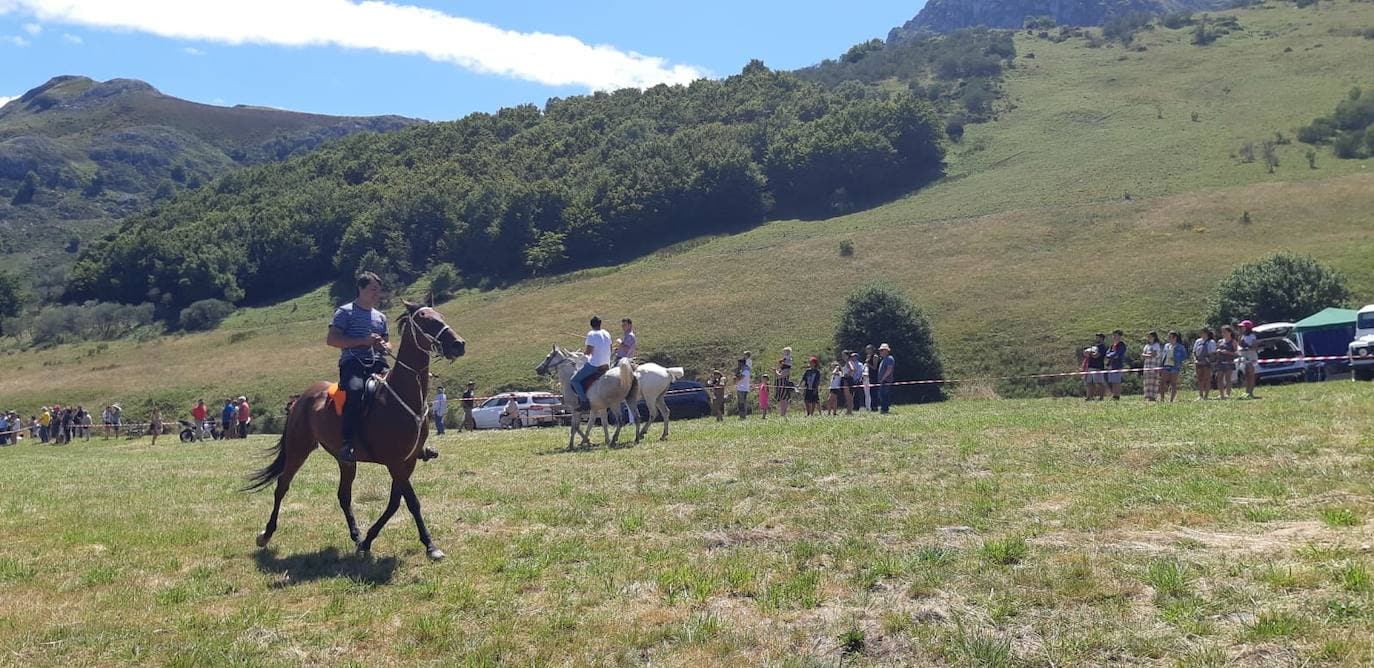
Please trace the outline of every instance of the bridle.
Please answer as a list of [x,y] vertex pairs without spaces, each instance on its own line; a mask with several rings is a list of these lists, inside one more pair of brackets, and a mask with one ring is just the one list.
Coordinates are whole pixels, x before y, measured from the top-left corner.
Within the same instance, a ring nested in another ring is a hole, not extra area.
[[[415,438],[407,459],[414,455],[418,448],[422,425],[427,414],[428,398],[427,386],[420,380],[424,377],[433,375],[426,370],[422,372],[402,361],[397,354],[386,350],[385,354],[394,360],[395,364],[412,372],[420,397],[420,407],[418,412],[410,407],[389,382],[390,373],[379,381],[398,403],[415,421]],[[412,342],[416,348],[426,353],[431,361],[435,356],[442,356],[442,344],[438,338],[446,331],[456,335],[448,324],[440,320],[443,325],[437,335],[431,335],[415,322],[413,314],[408,312],[397,320],[402,332],[409,333]],[[428,345],[423,345],[419,340],[421,334],[428,340]],[[401,335],[404,342],[405,333]]]

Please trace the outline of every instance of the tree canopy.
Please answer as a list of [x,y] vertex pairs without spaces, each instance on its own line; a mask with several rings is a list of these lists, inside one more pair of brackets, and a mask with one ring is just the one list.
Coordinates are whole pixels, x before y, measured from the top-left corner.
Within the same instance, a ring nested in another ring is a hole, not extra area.
[[825,215],[835,192],[843,190],[848,200],[866,204],[918,186],[941,173],[946,141],[943,124],[930,103],[907,92],[857,83],[830,88],[754,62],[727,79],[552,99],[541,109],[529,104],[383,135],[354,135],[283,163],[251,167],[229,173],[203,188],[162,201],[103,240],[86,245],[71,272],[65,300],[154,301],[171,315],[196,301],[261,302],[354,273],[361,265],[408,283],[436,264],[451,263],[466,284],[479,285],[622,260],[669,243],[699,235],[747,229],[771,215]]
[[1293,322],[1326,308],[1344,306],[1351,298],[1344,276],[1309,257],[1283,252],[1270,255],[1256,262],[1239,266],[1220,283],[1211,305],[1208,321],[1214,325],[1233,324],[1243,319],[1250,319],[1260,324],[1272,322]]
[[[858,289],[849,296],[837,319],[834,341],[837,353],[845,350],[863,351],[866,345],[880,346],[883,342],[889,344],[895,362],[894,381],[930,380],[943,378],[943,365],[935,345],[929,322],[919,308],[903,293],[891,285],[875,282]],[[938,401],[946,398],[940,384],[920,384],[916,385],[898,385],[892,389],[894,401],[901,403]]]

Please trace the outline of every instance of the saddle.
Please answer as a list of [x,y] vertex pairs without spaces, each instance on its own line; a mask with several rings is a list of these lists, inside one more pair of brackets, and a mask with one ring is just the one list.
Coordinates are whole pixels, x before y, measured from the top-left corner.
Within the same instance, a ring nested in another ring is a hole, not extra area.
[[584,391],[589,389],[592,385],[609,371],[610,367],[604,368],[599,367],[593,370],[591,374],[587,378],[582,381],[582,386]]
[[[369,377],[366,381],[360,410],[365,414],[369,409],[381,387],[381,379],[374,375]],[[327,394],[334,407],[336,414],[342,417],[348,390],[343,389],[336,383],[331,383],[327,389]]]

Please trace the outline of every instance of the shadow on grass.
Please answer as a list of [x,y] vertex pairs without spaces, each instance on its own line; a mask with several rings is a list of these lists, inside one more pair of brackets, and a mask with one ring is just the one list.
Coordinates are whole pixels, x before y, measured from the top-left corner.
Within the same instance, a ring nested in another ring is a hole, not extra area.
[[593,443],[590,445],[575,445],[571,450],[565,447],[560,447],[549,449],[535,451],[534,454],[538,456],[557,455],[569,455],[595,452],[601,450],[613,451],[629,449],[636,447],[636,444],[631,440],[608,445],[601,443]]
[[399,559],[394,556],[380,558],[352,553],[342,554],[335,546],[314,552],[279,557],[274,549],[269,547],[258,551],[254,558],[260,572],[281,575],[273,584],[273,588],[282,588],[301,583],[341,577],[371,585],[383,585],[391,582],[399,566]]

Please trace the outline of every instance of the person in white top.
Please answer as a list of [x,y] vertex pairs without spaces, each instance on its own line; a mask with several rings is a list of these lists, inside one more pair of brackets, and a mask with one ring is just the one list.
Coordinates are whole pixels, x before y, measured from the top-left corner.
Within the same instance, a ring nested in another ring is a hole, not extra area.
[[737,405],[740,420],[746,419],[748,410],[748,396],[750,391],[752,370],[749,361],[748,354],[746,351],[746,357],[739,358],[735,374]]
[[590,406],[583,382],[598,372],[604,372],[609,369],[612,351],[612,339],[609,333],[602,328],[602,320],[594,315],[590,320],[591,331],[586,336],[584,353],[589,360],[574,375],[570,382],[574,391],[578,396],[580,410],[589,410]]

